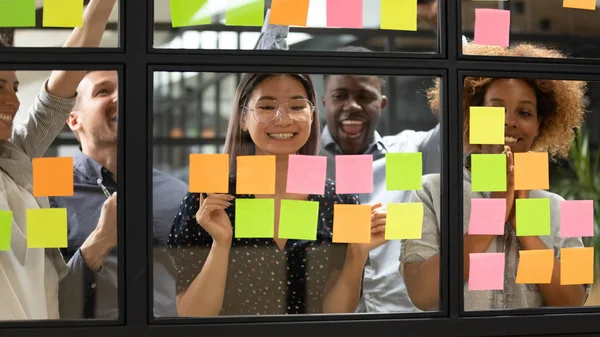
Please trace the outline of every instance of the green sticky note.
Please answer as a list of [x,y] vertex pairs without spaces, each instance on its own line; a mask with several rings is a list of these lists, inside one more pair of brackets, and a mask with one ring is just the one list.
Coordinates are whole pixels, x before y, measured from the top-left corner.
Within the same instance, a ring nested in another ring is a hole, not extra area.
[[274,199],[235,199],[235,213],[234,236],[237,238],[274,238]]
[[380,5],[380,28],[383,29],[395,30],[412,31],[417,31],[417,0],[381,0]]
[[386,186],[387,190],[422,190],[422,152],[415,152],[413,153],[386,153]]
[[472,188],[472,192],[497,192],[506,191],[507,182],[506,179],[506,154],[471,154],[471,166]]
[[505,107],[470,107],[469,128],[469,140],[470,144],[499,144],[503,145],[505,142]]
[[313,201],[289,200],[281,200],[278,238],[283,239],[310,240],[316,240],[318,221],[319,202]]
[[208,0],[170,0],[170,6],[172,27],[180,27],[202,25],[206,25],[211,23],[211,18],[212,12]]
[[424,214],[424,208],[422,203],[418,202],[412,203],[395,203],[387,204],[387,218],[385,232],[385,239],[388,240],[413,239],[420,239],[422,236],[422,226]]
[[0,210],[0,251],[10,251],[11,233],[13,217],[12,211]]
[[226,0],[227,2],[226,20],[225,22],[227,26],[262,26],[264,21],[264,0]]
[[81,27],[83,23],[83,0],[44,0],[43,9],[43,27]]
[[67,248],[67,212],[66,208],[45,208],[43,209],[29,209],[26,211],[27,231],[27,248]]
[[35,27],[35,17],[36,9],[35,0],[0,0],[0,27]]
[[517,236],[547,236],[551,234],[550,209],[550,199],[546,198],[540,198],[532,199],[516,199],[516,232]]

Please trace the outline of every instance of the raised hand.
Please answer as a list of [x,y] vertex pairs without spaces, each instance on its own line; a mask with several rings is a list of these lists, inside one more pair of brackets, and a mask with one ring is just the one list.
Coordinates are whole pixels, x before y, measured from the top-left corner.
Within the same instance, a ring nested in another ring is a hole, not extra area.
[[216,244],[230,246],[233,235],[233,231],[230,219],[225,210],[227,208],[232,205],[230,201],[234,199],[233,196],[226,194],[209,194],[205,199],[201,193],[200,198],[200,206],[198,211],[196,214],[196,221],[201,226],[209,233]]

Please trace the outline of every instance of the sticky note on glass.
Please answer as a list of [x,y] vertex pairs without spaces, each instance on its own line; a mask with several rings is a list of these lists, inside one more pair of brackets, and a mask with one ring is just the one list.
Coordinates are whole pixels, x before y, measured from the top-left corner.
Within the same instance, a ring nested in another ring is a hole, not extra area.
[[505,130],[505,107],[482,107],[470,106],[469,127],[469,140],[470,144],[504,144]]
[[287,193],[324,195],[326,176],[327,158],[324,156],[302,155],[289,155],[288,160],[288,173],[286,187]]
[[412,153],[386,153],[386,189],[390,191],[395,190],[422,190],[422,152],[414,152]]
[[472,189],[473,192],[495,192],[506,191],[507,184],[506,175],[506,154],[471,154],[471,167]]
[[307,22],[306,27],[327,27],[327,0],[310,0],[309,5]]
[[561,264],[560,269],[560,285],[592,284],[594,280],[594,247],[583,247],[581,248],[561,248],[560,259]]
[[271,5],[271,9],[269,19],[270,24],[289,26],[306,26],[309,6],[309,0],[272,0]]
[[381,0],[380,5],[380,28],[390,30],[415,31],[417,30],[417,0],[404,0],[400,1],[396,0]]
[[229,193],[229,154],[189,154],[189,191],[193,193]]
[[0,0],[0,27],[35,27],[35,19],[36,7],[35,0]]
[[0,251],[9,251],[10,249],[11,238],[11,234],[13,218],[13,212],[5,210],[0,210]]
[[566,200],[560,202],[560,236],[565,238],[570,237],[590,237],[594,236],[594,206],[592,200]]
[[235,215],[234,234],[235,238],[274,238],[274,199],[263,199],[237,198],[235,201]]
[[363,28],[363,0],[327,0],[327,7],[326,11],[327,15],[327,27],[346,28]]
[[83,0],[43,0],[43,27],[81,27],[83,23]]
[[342,204],[334,204],[333,229],[333,234],[332,241],[336,243],[370,243],[371,239],[371,209],[370,205]]
[[74,194],[73,179],[73,161],[72,157],[43,157],[32,159],[33,181],[33,194],[35,197],[44,196],[71,196]]
[[278,238],[283,239],[308,240],[316,240],[319,210],[319,202],[315,201],[289,200],[281,200],[280,207],[280,215],[278,233]]
[[469,253],[470,260],[469,271],[468,290],[472,291],[477,290],[500,290],[504,289],[505,261],[505,253]]
[[414,202],[410,203],[393,203],[387,204],[387,219],[385,231],[385,239],[388,240],[415,239],[420,239],[422,236],[422,228],[424,212],[423,204],[419,202]]
[[249,156],[237,156],[237,171],[236,188],[237,194],[275,194],[275,185],[276,167],[275,156],[271,155],[253,155]]
[[504,233],[506,214],[506,199],[502,198],[473,198],[471,202],[470,216],[468,230],[468,234],[473,235],[503,235]]
[[506,10],[482,8],[475,8],[475,17],[474,44],[507,47],[509,46],[510,24],[510,11]]
[[596,8],[596,4],[597,4],[596,0],[563,0],[563,7],[566,8],[582,9],[589,10],[595,10]]
[[546,198],[529,198],[527,199],[516,199],[516,232],[517,236],[546,236],[551,234],[550,211],[550,199]]
[[211,23],[212,8],[211,7],[208,0],[170,0],[170,7],[172,27],[180,27],[202,25],[206,25]]
[[27,209],[26,213],[27,239],[27,248],[67,248],[67,212],[66,208],[45,208],[43,209]]
[[523,250],[519,251],[519,257],[518,268],[516,278],[516,283],[521,284],[547,284],[551,283],[552,274],[554,265],[554,249],[543,249],[541,250]]
[[526,152],[524,153],[514,153],[514,186],[515,190],[540,190],[549,189],[549,169],[548,152]]
[[227,8],[225,22],[226,26],[262,26],[264,22],[264,0],[226,0],[227,4]]
[[336,174],[335,178],[336,186],[336,193],[341,194],[364,193],[373,193],[373,155],[338,155],[335,157],[336,167]]

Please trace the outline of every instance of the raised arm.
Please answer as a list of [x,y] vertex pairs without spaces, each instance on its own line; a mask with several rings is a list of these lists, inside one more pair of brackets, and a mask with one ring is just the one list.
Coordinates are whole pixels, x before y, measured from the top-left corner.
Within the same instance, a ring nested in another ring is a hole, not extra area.
[[268,8],[265,18],[261,33],[257,42],[255,49],[260,50],[288,50],[289,48],[286,41],[289,31],[289,27],[287,26],[269,24],[270,10]]

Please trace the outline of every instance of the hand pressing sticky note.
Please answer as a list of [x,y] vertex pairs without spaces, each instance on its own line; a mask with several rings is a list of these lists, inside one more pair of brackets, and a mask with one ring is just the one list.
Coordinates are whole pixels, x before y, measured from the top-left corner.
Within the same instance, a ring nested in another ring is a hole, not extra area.
[[515,204],[516,208],[516,236],[547,236],[551,234],[550,211],[550,199],[546,198],[539,198],[533,199],[517,199]]
[[264,0],[226,0],[227,4],[227,8],[225,22],[226,26],[262,26],[264,19]]
[[474,44],[485,45],[507,47],[509,46],[510,24],[510,11],[508,10],[480,8],[475,8],[475,17]]
[[594,209],[593,200],[565,200],[560,202],[560,236],[564,238],[573,237],[594,237]]
[[189,154],[189,191],[193,193],[229,193],[229,154]]
[[44,0],[43,5],[43,27],[81,27],[83,19],[83,0]]
[[471,154],[471,168],[472,190],[474,192],[497,192],[506,191],[507,184],[506,175],[506,154]]
[[280,209],[280,215],[278,233],[278,238],[283,239],[306,240],[316,241],[318,220],[319,202],[315,201],[289,200],[281,200]]
[[0,0],[0,27],[35,27],[35,21],[36,5],[35,0]]
[[468,234],[473,235],[503,235],[504,233],[506,213],[506,199],[502,198],[477,198],[471,199],[470,220],[469,218]]
[[67,248],[67,212],[66,208],[51,208],[49,209],[27,209],[26,216],[27,248]]
[[594,10],[596,9],[597,1],[595,0],[563,0],[563,7],[566,8],[582,9],[587,10]]
[[272,0],[269,20],[269,24],[289,26],[306,26],[309,6],[309,0]]
[[288,160],[288,173],[286,187],[287,193],[324,195],[326,177],[327,157],[323,156],[305,155],[289,155]]
[[413,153],[386,153],[386,188],[388,191],[397,190],[422,190],[422,152],[415,152]]
[[340,194],[359,193],[373,193],[373,155],[338,155],[335,157],[336,167],[335,166],[336,174],[335,178],[336,186],[336,193]]
[[470,106],[469,125],[469,144],[505,144],[505,107],[480,107]]
[[13,212],[5,210],[0,210],[0,251],[8,251],[12,248],[10,246],[11,240],[11,234],[13,218]]
[[422,236],[422,228],[424,212],[423,204],[419,202],[415,202],[411,203],[392,203],[387,205],[387,218],[385,232],[385,239],[388,240],[415,239],[420,239]]
[[543,249],[541,250],[523,250],[519,251],[519,257],[518,268],[516,278],[516,283],[521,284],[547,284],[551,283],[552,276],[554,265],[554,249]]
[[524,153],[514,153],[514,186],[515,190],[540,190],[549,189],[549,169],[548,152],[526,152]]
[[201,25],[206,25],[211,23],[212,9],[208,0],[170,0],[170,7],[172,27],[181,27]]
[[561,266],[560,267],[560,285],[569,285],[592,284],[594,280],[594,247],[583,247],[581,248],[561,248],[560,257]]
[[333,229],[333,236],[332,241],[335,243],[371,243],[371,207],[368,205],[344,204],[334,204]]
[[380,28],[390,30],[415,31],[417,30],[417,0],[404,0],[400,1],[396,0],[381,0],[380,5]]
[[72,157],[45,157],[41,158],[35,158],[32,160],[33,180],[33,195],[36,197],[63,196],[73,196],[74,192],[73,173],[73,161]]
[[275,156],[271,155],[253,155],[249,156],[237,156],[236,194],[275,194],[275,187],[276,167]]
[[326,10],[327,16],[327,27],[348,28],[363,28],[363,0],[327,0],[327,6]]
[[505,261],[505,253],[469,253],[470,258],[468,286],[468,290],[472,291],[479,290],[500,290],[504,289]]
[[274,238],[274,199],[252,199],[238,198],[234,201],[235,205],[235,215],[234,234],[235,238]]

